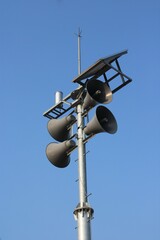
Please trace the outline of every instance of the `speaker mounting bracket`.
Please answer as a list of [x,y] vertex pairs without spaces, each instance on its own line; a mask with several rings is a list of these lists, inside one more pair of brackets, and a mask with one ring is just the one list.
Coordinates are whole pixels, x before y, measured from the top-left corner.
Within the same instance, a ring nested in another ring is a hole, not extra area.
[[45,112],[43,113],[43,117],[44,116],[50,119],[56,119],[60,117],[66,113],[70,110],[76,107],[82,100],[80,94],[84,92],[84,87],[81,86],[75,90],[68,95],[64,98],[57,104],[53,106]]

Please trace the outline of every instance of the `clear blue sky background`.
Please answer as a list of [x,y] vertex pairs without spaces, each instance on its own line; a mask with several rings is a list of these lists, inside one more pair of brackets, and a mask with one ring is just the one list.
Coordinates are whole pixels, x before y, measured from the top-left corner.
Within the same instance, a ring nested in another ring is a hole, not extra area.
[[77,150],[72,154],[71,163],[67,169],[58,169],[51,165],[45,155],[46,145],[52,140],[47,131],[47,119],[41,115],[54,104],[54,93],[58,90],[64,91],[64,97],[78,86],[71,81],[77,74],[77,38],[75,34],[80,26],[82,30],[82,70],[86,69],[100,58],[128,48],[129,53],[121,58],[121,67],[126,74],[133,78],[133,82],[115,94],[112,103],[106,106],[113,112],[117,120],[119,128],[115,135],[99,134],[89,141],[87,148],[90,152],[87,156],[88,184],[88,191],[92,194],[89,199],[91,205],[95,211],[94,219],[92,223],[92,240],[160,240],[160,94],[160,63],[160,1],[156,0],[114,1],[100,0],[89,1],[65,0],[0,0],[0,92],[1,120],[0,131],[0,240],[38,240],[77,239],[76,223],[72,213],[78,203],[77,168]]

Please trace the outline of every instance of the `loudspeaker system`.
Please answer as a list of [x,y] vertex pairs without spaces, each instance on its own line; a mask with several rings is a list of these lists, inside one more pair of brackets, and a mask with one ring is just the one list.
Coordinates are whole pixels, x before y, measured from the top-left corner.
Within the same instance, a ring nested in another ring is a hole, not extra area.
[[70,137],[70,130],[71,126],[76,120],[75,116],[71,115],[68,116],[61,119],[53,119],[49,120],[47,128],[48,128],[48,131],[52,137],[58,141],[62,142],[66,140]]
[[88,81],[86,86],[87,92],[86,96],[84,100],[83,107],[84,110],[88,110],[92,108],[99,103],[104,103],[104,104],[108,103],[112,101],[112,92],[108,85],[105,83],[99,80],[95,79],[96,80],[90,80]]
[[86,135],[95,134],[102,132],[106,132],[112,134],[114,134],[117,130],[117,124],[116,120],[114,116],[110,110],[103,106],[98,106],[96,110],[96,113],[92,120],[90,121],[84,129],[84,131]]
[[52,143],[48,144],[47,148],[46,149],[46,154],[49,161],[55,166],[60,168],[64,168],[68,166],[70,162],[70,153],[71,151],[75,146],[76,145],[74,141],[72,140],[67,140],[69,141],[65,141],[62,143]]

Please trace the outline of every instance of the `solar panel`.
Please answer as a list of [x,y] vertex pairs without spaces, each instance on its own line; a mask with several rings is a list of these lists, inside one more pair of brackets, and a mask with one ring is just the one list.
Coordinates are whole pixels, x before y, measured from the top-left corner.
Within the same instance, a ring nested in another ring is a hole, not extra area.
[[82,79],[83,80],[89,78],[96,75],[100,72],[102,74],[109,70],[112,67],[109,65],[123,55],[127,53],[127,50],[123,50],[125,51],[122,51],[116,54],[108,56],[108,57],[103,58],[99,59],[96,63],[91,66],[86,70],[81,73],[80,75],[73,79],[73,82],[76,83],[80,83]]

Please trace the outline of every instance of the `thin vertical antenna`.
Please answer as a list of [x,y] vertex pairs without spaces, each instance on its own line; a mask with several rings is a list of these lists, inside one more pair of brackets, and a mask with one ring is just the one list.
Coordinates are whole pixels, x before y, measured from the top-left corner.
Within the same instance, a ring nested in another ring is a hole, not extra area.
[[78,75],[82,74],[81,73],[81,39],[82,35],[81,34],[82,32],[79,27],[78,32]]

